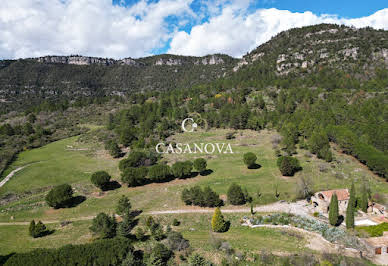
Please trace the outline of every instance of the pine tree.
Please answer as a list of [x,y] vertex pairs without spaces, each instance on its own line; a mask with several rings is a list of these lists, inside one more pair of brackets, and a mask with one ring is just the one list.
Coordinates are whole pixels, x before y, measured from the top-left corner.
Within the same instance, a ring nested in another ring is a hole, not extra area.
[[331,198],[329,209],[329,221],[332,226],[336,225],[338,221],[339,212],[338,203],[338,199],[336,194],[334,193]]
[[348,229],[353,228],[354,228],[354,219],[355,201],[355,188],[353,182],[351,188],[350,192],[350,196],[346,212],[346,226]]
[[35,225],[36,227],[35,222],[33,219],[30,223],[29,230],[29,232],[30,236],[34,237],[35,235]]
[[130,214],[126,214],[123,219],[123,220],[119,225],[118,230],[118,234],[123,237],[129,238],[131,236],[131,232],[134,226],[134,222],[133,218]]
[[215,232],[226,232],[228,229],[227,222],[225,222],[224,218],[221,212],[219,207],[216,208],[211,221],[212,230]]
[[365,184],[364,184],[362,188],[362,192],[360,204],[360,207],[363,212],[367,213],[368,205],[368,199],[367,190]]

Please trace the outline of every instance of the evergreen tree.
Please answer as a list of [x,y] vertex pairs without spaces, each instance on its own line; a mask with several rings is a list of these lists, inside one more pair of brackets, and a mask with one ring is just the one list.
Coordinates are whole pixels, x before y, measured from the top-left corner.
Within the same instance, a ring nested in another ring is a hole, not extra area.
[[102,190],[103,190],[106,188],[110,181],[111,177],[107,172],[103,171],[98,171],[94,173],[93,173],[91,177],[91,181],[94,185]]
[[368,195],[365,183],[362,188],[362,193],[360,203],[360,207],[363,212],[367,213],[368,205]]
[[334,226],[337,224],[339,215],[338,199],[336,194],[334,193],[331,198],[331,199],[329,207],[329,220],[330,224]]
[[353,228],[354,228],[354,220],[355,202],[355,189],[354,184],[353,182],[351,188],[350,192],[350,196],[346,212],[346,226],[348,229]]
[[248,169],[253,167],[256,163],[257,157],[254,153],[250,152],[243,154],[243,160],[246,165],[247,165]]
[[212,230],[215,232],[226,232],[228,229],[228,223],[225,221],[223,216],[219,207],[216,208],[211,221]]
[[91,231],[98,234],[103,238],[113,238],[116,234],[116,228],[117,224],[114,216],[111,217],[104,213],[100,213],[93,219],[92,224],[90,228]]
[[63,184],[55,187],[52,189],[50,191],[46,196],[45,199],[47,203],[50,207],[54,207],[56,209],[58,208],[67,206],[70,200],[72,199],[73,191],[71,186],[67,184]]
[[119,225],[118,228],[118,235],[128,238],[131,236],[131,232],[134,227],[134,220],[132,216],[129,214],[125,214],[123,220]]
[[202,158],[198,158],[194,160],[194,167],[200,174],[204,172],[206,170],[207,164],[206,160]]
[[33,219],[30,223],[29,229],[29,233],[33,238],[37,238],[42,236],[46,233],[47,229],[45,225],[40,221],[37,224]]
[[246,203],[246,199],[241,187],[235,183],[231,184],[227,192],[227,196],[228,202],[232,204],[233,205],[241,205]]
[[35,227],[36,225],[34,220],[33,219],[30,223],[29,228],[29,235],[33,237],[34,237],[35,233]]
[[122,195],[118,202],[116,209],[116,213],[120,215],[123,215],[130,214],[131,208],[131,204],[129,200],[126,196]]

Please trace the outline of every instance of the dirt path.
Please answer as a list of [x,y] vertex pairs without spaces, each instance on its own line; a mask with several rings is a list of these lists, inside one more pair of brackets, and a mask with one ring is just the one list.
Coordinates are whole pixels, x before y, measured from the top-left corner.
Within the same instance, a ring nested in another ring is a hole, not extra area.
[[[279,202],[261,206],[254,207],[254,212],[281,212],[290,213],[306,217],[307,216],[309,217],[307,210],[305,209],[305,205],[307,205],[305,201],[299,201],[295,203]],[[174,214],[198,213],[213,213],[215,209],[211,208],[193,208],[189,209],[172,210],[156,211],[151,211],[147,213],[151,215]],[[230,209],[220,209],[224,213],[250,213],[250,208],[232,208]]]
[[10,179],[12,177],[18,172],[26,167],[27,165],[20,167],[10,172],[0,183],[0,188],[7,183]]
[[[310,217],[304,207],[306,201],[299,201],[295,203],[278,202],[267,205],[259,206],[254,208],[254,212],[284,212],[302,216],[306,217]],[[174,210],[152,211],[146,212],[142,214],[149,215],[179,214],[204,213],[213,213],[215,208],[197,208],[193,207],[191,208]],[[228,209],[221,209],[223,213],[250,213],[250,208],[230,208]],[[70,221],[78,221],[91,220],[96,216],[84,216],[86,217],[81,217],[65,219],[63,220]],[[0,226],[13,225],[28,225],[30,222],[0,222]],[[60,220],[42,220],[43,223],[51,224],[54,223],[60,223]]]

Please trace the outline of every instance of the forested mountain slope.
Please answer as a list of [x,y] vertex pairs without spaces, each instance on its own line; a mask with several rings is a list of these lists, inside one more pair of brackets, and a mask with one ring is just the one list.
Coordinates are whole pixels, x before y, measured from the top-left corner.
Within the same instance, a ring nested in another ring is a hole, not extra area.
[[[170,55],[160,55],[145,58],[117,60],[79,56],[50,56],[32,59],[28,59],[0,61],[0,100],[3,112],[25,107],[32,104],[40,103],[43,99],[61,101],[78,99],[84,97],[100,97],[116,95],[127,95],[133,91],[156,90],[166,90],[176,88],[190,87],[197,84],[208,83],[222,76],[231,69],[237,60],[225,55],[213,55],[202,57],[190,57]],[[25,99],[28,99],[27,106]]]
[[243,57],[233,69],[235,73],[225,81],[224,85],[236,86],[236,84],[256,87],[267,86],[277,86],[288,87],[292,86],[321,87],[328,89],[357,89],[361,87],[368,89],[383,89],[388,87],[387,71],[388,61],[388,31],[365,28],[359,29],[329,24],[323,24],[292,29],[279,34],[266,43],[258,47]]

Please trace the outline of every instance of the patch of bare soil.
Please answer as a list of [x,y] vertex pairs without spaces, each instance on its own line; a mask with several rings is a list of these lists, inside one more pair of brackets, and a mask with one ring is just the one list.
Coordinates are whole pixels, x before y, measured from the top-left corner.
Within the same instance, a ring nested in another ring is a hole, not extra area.
[[92,197],[97,198],[103,198],[106,194],[106,193],[101,191],[97,191],[92,193]]

